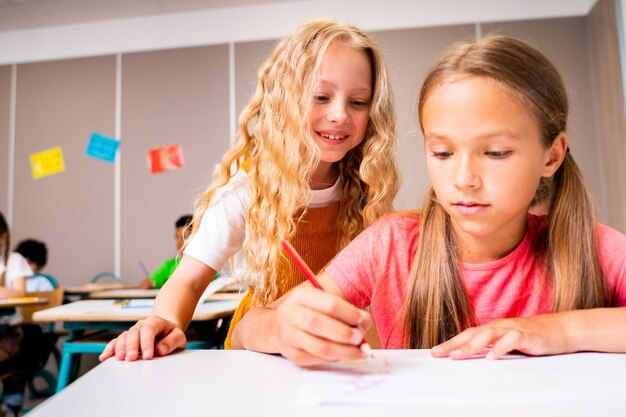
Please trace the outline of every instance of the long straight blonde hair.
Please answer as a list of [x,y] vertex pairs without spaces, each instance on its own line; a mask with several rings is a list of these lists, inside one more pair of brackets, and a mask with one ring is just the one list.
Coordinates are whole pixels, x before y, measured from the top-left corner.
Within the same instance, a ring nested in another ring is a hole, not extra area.
[[[534,243],[536,254],[544,265],[546,277],[552,285],[552,311],[593,308],[610,305],[611,299],[598,258],[595,230],[594,207],[580,170],[569,150],[562,164],[551,178],[543,178],[536,192],[533,204],[539,201],[547,203],[547,223],[543,233]],[[422,213],[419,246],[412,265],[404,308],[404,342],[408,348],[429,348],[444,341],[475,324],[474,312],[461,278],[457,245],[449,217],[437,200],[437,196],[431,186],[426,196]],[[568,113],[568,102],[563,82],[557,70],[542,53],[524,42],[507,36],[489,36],[478,41],[453,45],[439,60],[427,75],[419,96],[418,113],[421,117],[424,105],[430,94],[443,83],[467,75],[489,78],[504,85],[521,98],[536,117],[542,135],[543,147],[549,148],[559,133],[565,132]]]
[[244,165],[248,175],[251,200],[246,216],[245,258],[251,267],[247,274],[262,277],[261,281],[255,281],[254,305],[265,305],[273,301],[279,293],[279,277],[277,273],[282,254],[280,242],[293,237],[299,219],[311,199],[310,178],[318,164],[320,156],[309,125],[308,116],[317,86],[317,72],[324,53],[332,42],[341,42],[349,47],[364,51],[371,62],[373,95],[370,107],[370,117],[363,142],[351,151],[338,163],[341,183],[338,229],[340,238],[338,250],[349,242],[365,227],[393,208],[392,203],[399,186],[399,175],[395,160],[396,142],[396,120],[391,89],[383,57],[379,49],[367,35],[355,27],[326,19],[318,19],[307,23],[277,43],[270,56],[259,69],[257,89],[252,99],[240,116],[237,142],[224,156],[212,184],[204,193],[194,214],[193,231],[197,231],[201,219],[217,190],[225,185]]

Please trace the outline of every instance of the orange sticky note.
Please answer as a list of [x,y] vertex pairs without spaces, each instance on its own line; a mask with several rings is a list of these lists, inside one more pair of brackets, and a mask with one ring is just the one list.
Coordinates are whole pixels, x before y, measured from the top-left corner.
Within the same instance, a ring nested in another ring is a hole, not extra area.
[[149,150],[148,155],[148,164],[150,172],[153,174],[179,169],[184,166],[184,159],[181,144],[172,144]]
[[62,172],[65,170],[63,154],[61,147],[56,147],[37,153],[30,155],[32,173],[33,179],[37,179]]

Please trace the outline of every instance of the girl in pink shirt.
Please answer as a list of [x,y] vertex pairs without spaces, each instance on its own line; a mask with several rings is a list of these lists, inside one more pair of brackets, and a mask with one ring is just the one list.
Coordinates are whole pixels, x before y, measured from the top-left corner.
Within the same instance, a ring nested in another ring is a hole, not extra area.
[[[358,347],[373,318],[385,348],[432,348],[433,356],[462,359],[486,352],[494,360],[513,350],[538,355],[585,351],[626,352],[626,236],[595,222],[591,198],[569,148],[566,128],[568,105],[562,80],[556,69],[539,51],[518,39],[492,35],[474,43],[454,44],[427,75],[419,97],[418,108],[432,186],[419,213],[398,213],[383,218],[361,234],[336,257],[318,277],[324,292],[306,283],[266,308],[253,309],[237,327],[242,348],[282,354],[302,365],[359,358],[366,354]],[[372,315],[359,309],[370,305]]]

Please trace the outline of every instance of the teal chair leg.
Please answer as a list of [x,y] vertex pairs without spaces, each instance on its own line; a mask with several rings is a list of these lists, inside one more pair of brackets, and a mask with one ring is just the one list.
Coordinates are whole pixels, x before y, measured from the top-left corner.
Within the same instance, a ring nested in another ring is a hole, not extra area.
[[72,358],[70,370],[70,377],[69,381],[73,381],[77,378],[81,363],[81,355],[79,354],[74,354]]
[[69,342],[67,341],[63,343],[63,351],[56,392],[59,392],[66,387],[69,383],[75,379],[78,374],[80,365],[80,355],[85,354],[100,354],[105,348],[108,342]]
[[60,366],[58,379],[56,389],[56,393],[58,393],[68,385],[69,381],[71,364],[72,364],[72,354],[67,351],[65,347],[65,343],[64,342],[63,352]]

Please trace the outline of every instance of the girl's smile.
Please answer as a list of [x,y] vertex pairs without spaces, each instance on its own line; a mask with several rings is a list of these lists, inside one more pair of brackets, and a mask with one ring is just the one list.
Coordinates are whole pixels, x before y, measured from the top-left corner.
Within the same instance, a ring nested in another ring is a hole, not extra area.
[[330,130],[331,131],[317,131],[315,132],[318,136],[320,140],[330,144],[331,146],[339,144],[350,136],[350,135],[345,132],[342,132]]

